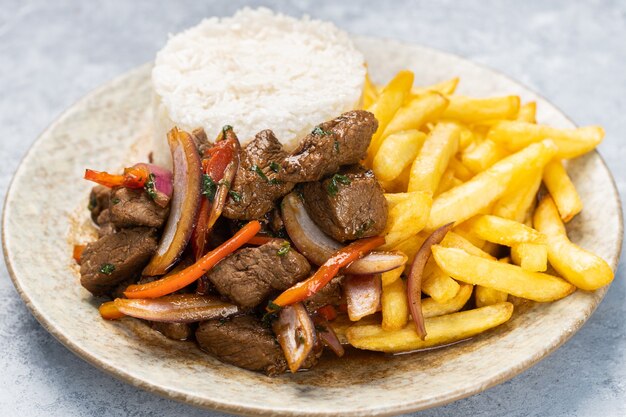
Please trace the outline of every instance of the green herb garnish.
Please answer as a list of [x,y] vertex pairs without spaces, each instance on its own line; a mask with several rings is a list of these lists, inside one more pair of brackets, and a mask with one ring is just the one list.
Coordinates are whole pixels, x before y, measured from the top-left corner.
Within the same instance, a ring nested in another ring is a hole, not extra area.
[[112,199],[111,202],[114,206],[115,205],[119,204],[121,200],[118,198],[116,197]]
[[368,220],[359,226],[356,231],[356,237],[361,238],[367,230],[368,230],[373,226],[374,222],[372,219],[368,219]]
[[340,174],[335,174],[330,180],[327,186],[327,191],[329,195],[334,196],[338,193],[339,188],[339,184],[346,185],[350,185],[351,181],[347,176]]
[[333,147],[334,147],[334,151],[335,153],[339,153],[340,143],[339,141],[335,139]]
[[115,265],[108,263],[104,263],[106,264],[102,264],[99,270],[102,274],[109,275],[110,275],[116,270]]
[[228,131],[233,129],[234,128],[230,125],[224,125],[222,128],[222,132],[224,133]]
[[289,242],[287,241],[281,243],[280,247],[277,252],[277,255],[282,257],[283,256],[284,256],[289,252],[291,247]]
[[273,172],[278,173],[281,167],[280,164],[277,163],[272,161],[269,165],[270,168]]
[[155,184],[155,175],[151,173],[152,174],[149,174],[148,178],[145,183],[144,188],[147,193],[153,200],[157,200],[157,194]]
[[242,197],[240,193],[230,190],[229,192],[229,196],[230,196],[232,200],[238,203],[241,201]]
[[274,185],[278,185],[282,184],[282,181],[275,178],[271,178],[273,179],[269,180],[269,184]]
[[267,308],[267,312],[263,315],[262,319],[262,323],[267,327],[271,326],[272,321],[276,319],[278,316],[278,314],[282,308],[282,307],[276,304],[271,300],[268,303]]
[[260,177],[264,180],[269,182],[269,179],[258,165],[253,165],[251,168],[251,170],[255,172]]
[[320,126],[316,126],[313,130],[312,133],[313,135],[324,136],[331,135],[332,133],[321,128]]
[[205,195],[207,197],[209,201],[213,202],[217,188],[217,185],[211,177],[207,174],[203,174],[202,181],[202,195]]
[[91,194],[89,199],[88,208],[90,211],[96,208],[97,206],[97,198],[95,194]]

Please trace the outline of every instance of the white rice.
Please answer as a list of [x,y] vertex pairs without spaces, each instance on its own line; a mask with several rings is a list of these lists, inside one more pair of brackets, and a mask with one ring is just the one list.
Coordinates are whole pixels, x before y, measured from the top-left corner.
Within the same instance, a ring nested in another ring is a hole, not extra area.
[[304,17],[300,19],[274,13],[266,8],[252,9],[246,8],[237,12],[233,17],[205,19],[198,25],[171,37],[163,49],[158,53],[152,75],[154,95],[153,105],[155,128],[154,149],[157,162],[167,163],[169,154],[166,143],[166,132],[175,125],[186,130],[203,127],[210,139],[216,137],[222,126],[228,124],[233,126],[241,142],[245,145],[260,130],[271,129],[288,150],[293,149],[301,138],[316,125],[357,106],[361,96],[365,74],[364,57],[355,47],[347,34],[330,23]]

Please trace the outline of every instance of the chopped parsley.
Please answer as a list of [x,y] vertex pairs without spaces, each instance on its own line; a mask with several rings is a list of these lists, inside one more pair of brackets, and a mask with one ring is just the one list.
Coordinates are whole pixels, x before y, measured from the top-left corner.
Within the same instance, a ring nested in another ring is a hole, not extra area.
[[327,191],[329,195],[334,196],[338,193],[339,188],[339,184],[346,185],[350,185],[351,181],[348,177],[342,174],[334,174],[327,185]]
[[90,196],[89,200],[88,209],[90,211],[96,208],[97,206],[97,198],[94,192]]
[[260,177],[264,180],[268,182],[269,182],[269,179],[258,165],[253,165],[251,168],[251,170],[255,172]]
[[333,134],[329,131],[324,130],[324,129],[319,126],[317,126],[313,129],[312,133],[313,135],[324,136],[325,136]]
[[335,139],[333,146],[333,147],[335,153],[339,153],[340,143],[339,141]]
[[230,125],[224,125],[222,128],[222,132],[224,133],[228,131],[233,129],[234,128]]
[[155,183],[155,178],[154,174],[150,173],[146,182],[145,183],[144,188],[148,195],[154,200],[156,200],[158,196],[157,195]]
[[269,301],[267,307],[267,312],[263,315],[262,319],[262,323],[266,326],[268,327],[271,325],[272,321],[276,319],[282,307],[276,304],[272,301]]
[[368,219],[368,220],[359,226],[356,231],[356,237],[361,238],[364,234],[367,231],[373,226],[374,222],[372,219]]
[[275,178],[274,178],[270,180],[269,179],[269,183],[272,185],[278,185],[282,183],[283,182]]
[[104,263],[106,264],[102,264],[99,270],[100,273],[107,275],[111,275],[115,270],[115,265],[108,263]]
[[277,163],[272,161],[269,165],[270,168],[273,172],[278,173],[281,167],[280,164]]
[[114,206],[115,205],[119,204],[121,200],[118,198],[116,197],[112,199],[111,202]]
[[230,196],[232,200],[238,203],[241,201],[242,197],[240,193],[230,190],[229,192],[229,196]]
[[202,181],[202,195],[205,195],[207,197],[209,201],[213,202],[217,188],[217,185],[211,177],[207,174],[203,174]]
[[283,256],[284,256],[290,251],[291,247],[289,242],[287,241],[285,241],[281,243],[280,247],[277,252],[277,255],[282,257]]

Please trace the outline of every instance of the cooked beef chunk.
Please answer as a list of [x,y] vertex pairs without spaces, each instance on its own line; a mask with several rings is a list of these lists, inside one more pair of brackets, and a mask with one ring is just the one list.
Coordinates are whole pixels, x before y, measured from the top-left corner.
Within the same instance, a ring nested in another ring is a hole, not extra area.
[[168,338],[175,340],[187,340],[191,337],[193,333],[193,329],[190,323],[174,323],[156,322],[152,322],[152,328],[158,331]]
[[343,276],[337,276],[319,291],[304,301],[304,305],[309,313],[314,313],[317,309],[326,305],[338,305],[341,301]]
[[282,237],[286,237],[286,232],[284,227],[284,223],[279,208],[274,208],[270,214],[269,222],[269,226],[274,235]]
[[203,155],[206,150],[212,146],[208,139],[207,135],[203,128],[198,128],[193,130],[191,135],[199,151],[200,155]]
[[276,341],[272,332],[257,319],[251,316],[240,316],[229,319],[213,320],[201,322],[196,332],[196,338],[201,349],[222,361],[248,370],[264,372],[269,375],[276,375],[286,371],[287,365],[281,348]]
[[92,219],[94,222],[98,223],[98,218],[101,213],[109,207],[109,202],[112,189],[99,185],[92,188],[89,198],[89,202],[88,209],[90,210]]
[[297,183],[302,182],[317,181],[327,175],[337,172],[340,166],[357,163],[366,156],[366,152],[372,137],[379,124],[372,113],[360,110],[353,110],[345,113],[335,119],[323,123],[317,127],[301,141],[297,149],[289,156],[284,159],[279,177],[284,181]]
[[281,144],[271,130],[265,130],[258,133],[255,137],[242,151],[240,157],[240,162],[230,194],[223,211],[223,215],[228,219],[243,220],[259,219],[274,207],[275,200],[289,193],[293,187],[293,183],[283,181],[279,179],[280,164],[287,154],[283,149]]
[[108,222],[101,224],[98,230],[98,236],[101,237],[111,234],[116,233],[117,229],[114,224],[109,221]]
[[120,228],[140,226],[160,228],[167,219],[169,212],[169,207],[164,208],[157,205],[144,190],[135,190],[123,187],[114,188],[111,194],[110,217],[113,224]]
[[94,295],[102,295],[114,289],[116,285],[140,272],[148,262],[155,251],[158,243],[156,229],[150,228],[131,228],[121,230],[117,233],[107,235],[94,242],[87,245],[81,256],[81,284]]
[[272,292],[285,290],[307,276],[310,271],[310,265],[302,255],[286,246],[287,241],[274,241],[258,247],[241,249],[223,260],[210,271],[207,276],[219,293],[229,298],[235,303],[245,308],[255,307],[265,300]]
[[342,169],[339,173],[327,178],[320,182],[307,183],[303,185],[302,193],[307,211],[316,224],[327,234],[341,242],[378,235],[383,232],[387,219],[387,205],[383,190],[374,176],[373,171],[368,171],[357,165]]

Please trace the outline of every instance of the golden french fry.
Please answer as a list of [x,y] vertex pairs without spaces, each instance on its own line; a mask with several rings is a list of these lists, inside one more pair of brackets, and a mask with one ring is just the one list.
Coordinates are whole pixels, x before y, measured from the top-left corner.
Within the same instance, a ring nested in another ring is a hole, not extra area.
[[501,144],[510,151],[517,151],[526,147],[530,144],[538,142],[548,138],[553,140],[556,145],[558,150],[555,157],[568,159],[582,155],[592,150],[599,145],[604,137],[604,130],[598,126],[592,126],[570,129],[563,129],[519,121],[502,121],[492,126],[488,133],[487,138],[497,143]]
[[455,154],[458,149],[460,130],[456,124],[446,123],[438,123],[435,128],[427,137],[421,150],[412,165],[408,189],[410,192],[417,191],[428,192],[431,196],[437,189],[438,185],[451,157]]
[[431,257],[427,262],[424,270],[424,274],[422,284],[422,292],[428,295],[437,302],[442,303],[446,303],[457,295],[460,289],[460,285],[448,275],[440,269]]
[[385,137],[379,149],[374,158],[372,168],[377,178],[382,181],[391,181],[397,178],[406,168],[411,166],[411,164],[417,156],[427,135],[417,130],[413,129],[395,133]]
[[366,72],[362,101],[363,103],[363,108],[368,108],[375,102],[379,95],[378,91],[376,87],[372,82],[370,76],[369,78],[369,73]]
[[421,87],[416,87],[412,89],[412,94],[419,95],[434,91],[443,94],[450,95],[454,93],[459,82],[459,78],[457,77],[438,83],[429,86]]
[[516,120],[531,123],[536,123],[536,102],[532,101],[534,102],[529,102],[521,106],[517,115]]
[[443,345],[471,337],[497,326],[509,320],[513,312],[513,303],[502,303],[493,305],[436,317],[425,318],[425,325],[427,333],[425,340],[421,340],[415,331],[415,324],[410,322],[403,329],[389,332],[382,329],[381,325],[365,325],[353,326],[347,329],[346,334],[347,339],[352,346],[361,349],[394,353],[403,352]]
[[525,180],[519,183],[517,187],[505,193],[499,201],[495,205],[493,209],[493,215],[521,222],[526,220],[535,201],[536,196],[540,186],[542,177],[540,169],[535,171],[527,173]]
[[503,159],[484,171],[478,174],[468,181],[437,197],[433,202],[426,230],[433,230],[451,222],[462,222],[490,206],[494,202],[500,198],[511,186],[515,185],[522,173],[532,170],[540,170],[553,158],[557,148],[552,141],[547,140],[529,146],[522,150]]
[[383,133],[389,123],[402,105],[405,99],[409,93],[412,85],[414,76],[411,71],[400,71],[383,89],[376,100],[367,110],[374,114],[378,122],[378,127],[371,140],[367,155],[367,161],[370,166],[382,142]]
[[430,208],[432,204],[432,199],[429,194],[422,192],[408,192],[410,193],[385,194],[389,206],[387,224],[384,232],[386,243],[380,249],[391,249],[399,243],[416,235],[423,229],[428,219]]
[[514,263],[523,269],[529,271],[542,272],[547,270],[548,254],[547,244],[523,243],[519,244],[515,244],[511,246],[511,257]]
[[520,243],[545,243],[546,237],[541,233],[536,230],[516,221],[503,218],[491,215],[478,215],[466,221],[466,226],[471,232],[481,239],[502,245],[510,246]]
[[393,250],[397,250],[405,254],[408,258],[405,268],[411,265],[417,252],[424,242],[428,236],[422,233],[418,233],[418,234],[407,239],[399,243],[394,246]]
[[465,125],[461,124],[457,124],[461,130],[460,133],[459,146],[459,150],[463,151],[474,144],[478,138],[477,137],[474,132]]
[[454,172],[454,176],[463,182],[468,180],[472,178],[473,174],[458,158],[454,157],[449,160],[449,166]]
[[437,188],[433,195],[435,197],[440,194],[444,192],[449,190],[455,186],[460,184],[459,180],[455,179],[454,172],[451,168],[447,168],[444,172]]
[[456,120],[468,123],[475,123],[485,121],[503,119],[513,119],[518,115],[520,104],[520,100],[518,96],[493,97],[485,98],[477,98],[453,95],[448,97],[449,103],[446,109],[441,116],[444,119]]
[[405,268],[405,266],[404,266],[385,272],[381,274],[381,280],[383,287],[391,284],[400,278]]
[[500,160],[508,155],[508,152],[499,145],[489,139],[488,138],[470,149],[467,149],[462,153],[461,157],[463,165],[469,169],[474,174],[481,172],[488,168]]
[[378,325],[380,322],[380,317],[377,315],[372,315],[361,318],[359,321],[355,322],[351,321],[347,315],[348,314],[339,314],[336,319],[328,323],[337,336],[341,344],[349,344],[346,335],[347,330],[351,327],[354,327],[364,325]]
[[550,196],[545,196],[539,204],[534,214],[533,221],[536,228],[547,236],[548,259],[553,268],[564,278],[581,289],[592,291],[609,284],[613,279],[614,275],[610,266],[600,257],[585,250],[571,242],[567,236],[565,227],[559,215],[557,207]]
[[493,256],[476,246],[471,242],[462,236],[458,234],[453,231],[449,231],[446,235],[440,244],[441,246],[449,248],[456,248],[461,249],[470,254],[476,256],[482,257],[486,259],[496,260]]
[[383,134],[383,138],[397,132],[413,129],[419,129],[424,125],[429,122],[435,121],[443,112],[447,106],[448,100],[441,94],[434,92],[430,92],[425,94],[413,97],[399,109],[387,126]]
[[476,306],[481,307],[495,304],[507,301],[508,295],[507,293],[490,288],[478,285],[480,286],[476,286],[475,294],[476,300]]
[[583,206],[582,202],[576,190],[563,165],[560,161],[555,160],[546,165],[543,175],[543,181],[559,211],[561,218],[565,223],[569,222],[572,218],[582,210]]
[[432,249],[435,261],[443,271],[456,280],[476,285],[480,285],[508,293],[518,297],[541,302],[553,301],[564,297],[575,291],[575,287],[563,279],[543,273],[526,271],[518,266],[499,262],[471,255],[460,249],[443,247],[435,244]]
[[440,303],[431,298],[425,298],[421,300],[422,308],[422,313],[425,318],[440,316],[456,312],[462,309],[471,297],[473,289],[473,285],[465,284],[461,284],[458,292],[454,297],[447,301]]
[[407,323],[409,315],[409,311],[407,295],[404,281],[402,279],[398,279],[390,284],[382,286],[382,298],[381,302],[382,308],[382,328],[385,330],[397,330],[403,328]]

